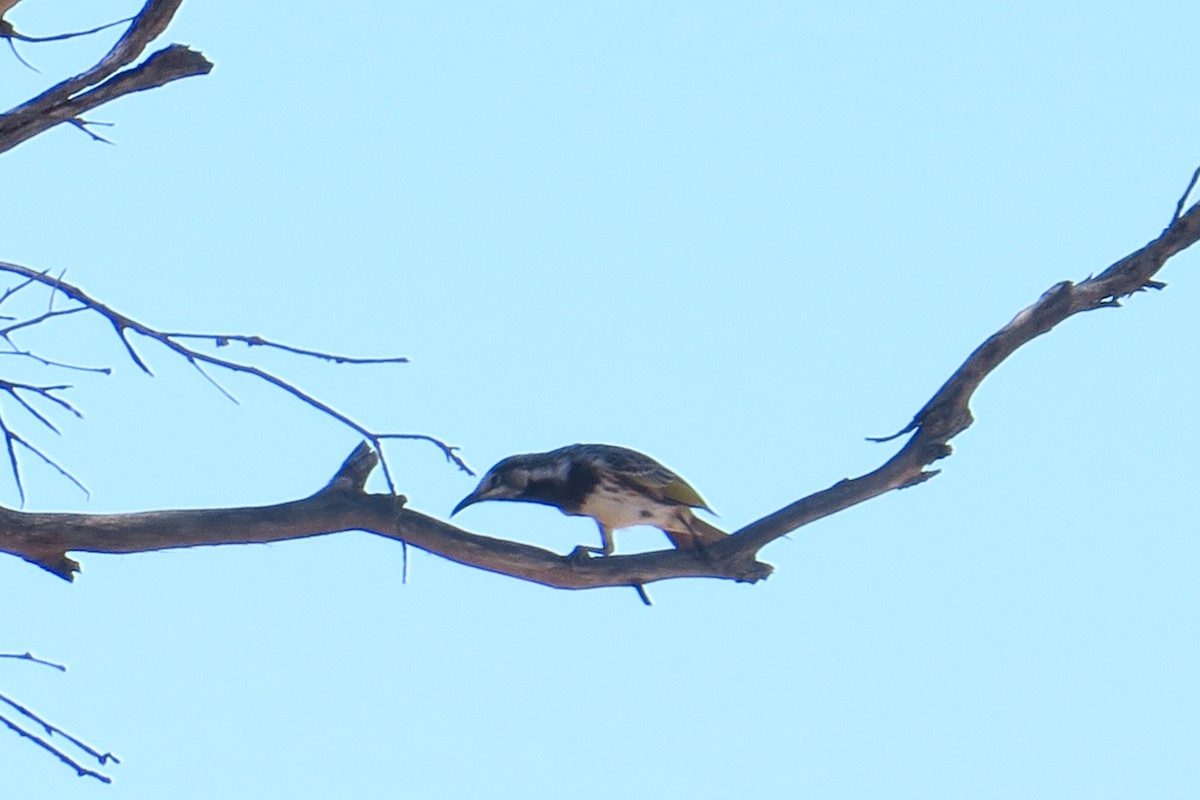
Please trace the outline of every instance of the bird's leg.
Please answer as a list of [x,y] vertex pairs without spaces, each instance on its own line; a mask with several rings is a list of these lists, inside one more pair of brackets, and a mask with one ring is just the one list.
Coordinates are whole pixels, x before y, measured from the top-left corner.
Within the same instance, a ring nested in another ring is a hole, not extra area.
[[601,536],[601,548],[580,545],[575,548],[568,557],[573,563],[580,564],[586,563],[592,555],[607,556],[613,554],[614,546],[612,536],[612,530],[597,521]]
[[608,556],[612,554],[614,550],[614,544],[612,535],[613,530],[596,520],[600,532],[602,548],[598,549],[593,548],[589,548],[590,551],[604,556]]

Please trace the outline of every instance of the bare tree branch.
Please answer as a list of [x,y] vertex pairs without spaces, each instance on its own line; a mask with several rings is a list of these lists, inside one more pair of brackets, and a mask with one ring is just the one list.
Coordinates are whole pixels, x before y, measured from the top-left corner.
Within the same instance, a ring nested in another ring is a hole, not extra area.
[[[891,490],[917,485],[938,473],[926,468],[951,453],[949,441],[973,423],[968,401],[983,380],[1017,349],[1080,311],[1119,306],[1122,298],[1147,289],[1165,286],[1153,278],[1168,258],[1200,239],[1200,203],[1183,212],[1200,175],[1198,169],[1177,204],[1171,223],[1156,240],[1081,283],[1059,282],[978,348],[895,437],[912,434],[900,451],[872,473],[840,482],[762,518],[705,550],[704,555],[677,550],[593,559],[583,562],[527,545],[472,534],[406,508],[385,462],[376,455],[386,439],[418,439],[435,443],[449,461],[470,472],[453,447],[425,434],[376,433],[292,384],[260,368],[195,349],[184,342],[200,339],[220,347],[235,342],[343,363],[396,362],[403,359],[354,359],[282,345],[252,336],[160,332],[113,310],[60,278],[1,261],[0,267],[25,279],[0,299],[38,282],[78,305],[65,309],[49,308],[35,319],[14,319],[0,334],[17,355],[28,352],[12,343],[12,334],[86,308],[107,320],[136,366],[151,373],[129,334],[151,339],[192,364],[211,381],[205,366],[248,374],[279,388],[359,433],[365,440],[325,489],[309,498],[277,506],[114,515],[29,514],[0,508],[0,547],[68,579],[78,567],[67,551],[132,552],[201,545],[277,541],[359,528],[394,538],[461,563],[560,588],[634,585],[645,600],[644,583],[675,577],[712,577],[754,582],[767,576],[772,568],[755,560],[762,547],[796,528]],[[171,20],[181,0],[149,0],[103,61],[0,117],[0,152],[62,121],[85,128],[84,113],[114,98],[211,69],[202,55],[175,44],[130,67]],[[21,393],[40,388],[11,384],[0,391],[9,393],[42,424],[53,425]],[[392,495],[365,494],[363,480],[378,463]],[[17,470],[16,443],[46,458],[0,420],[11,464]],[[56,387],[42,387],[31,396],[62,403],[49,393]]]
[[[42,728],[47,736],[58,735],[93,758],[102,766],[110,761],[119,764],[120,760],[111,753],[101,753],[83,742],[43,719],[23,706],[0,693],[0,701],[14,709],[27,719],[35,723]],[[19,735],[27,739],[53,755],[76,772],[79,777],[92,777],[104,783],[112,783],[112,778],[83,766],[59,748],[1,714],[0,723]]]
[[[105,57],[93,67],[52,87],[36,97],[0,116],[0,152],[4,152],[58,124],[68,123],[87,130],[82,116],[92,109],[124,95],[161,86],[178,79],[208,73],[213,66],[203,55],[182,45],[171,45],[152,54],[142,63],[127,69],[165,29],[178,9],[181,0],[148,0],[129,27]],[[0,35],[11,39],[15,34],[9,25],[7,32],[0,27]],[[93,138],[106,140],[89,131]]]
[[[14,41],[47,42],[89,35],[126,22],[133,22],[101,61],[78,75],[62,81],[0,117],[0,153],[64,122],[86,133],[94,142],[113,143],[93,130],[93,126],[110,124],[84,118],[88,112],[114,99],[212,70],[212,64],[201,54],[181,45],[169,45],[136,64],[152,41],[162,34],[178,10],[181,0],[148,0],[136,17],[78,32],[36,38],[18,33],[4,17],[19,0],[0,0],[0,38],[5,39],[16,58],[33,72],[38,70],[20,55]],[[257,337],[238,335],[212,336],[160,333],[101,304],[59,278],[7,264],[0,267],[25,279],[4,291],[0,305],[28,286],[39,285],[50,288],[45,312],[27,317],[0,317],[11,324],[0,328],[0,343],[12,348],[7,353],[48,367],[109,374],[109,368],[77,366],[43,357],[17,345],[13,337],[61,317],[83,311],[94,311],[111,324],[133,362],[149,374],[149,368],[130,340],[129,331],[154,339],[184,359],[229,399],[236,401],[205,369],[206,365],[256,376],[353,428],[379,447],[383,438],[290,383],[256,367],[228,359],[219,359],[181,344],[182,340],[202,338],[220,347],[236,340],[250,347],[271,348],[341,364],[404,363],[407,358],[361,359],[296,348]],[[108,753],[102,754],[2,694],[0,700],[22,716],[0,715],[0,724],[41,747],[82,776],[90,776],[108,784],[112,779],[84,766],[52,741],[57,735],[103,765],[117,759]],[[38,423],[58,434],[59,429],[44,411],[45,407],[81,416],[71,404],[54,394],[68,386],[41,386],[0,379],[0,396],[5,394]],[[26,498],[17,453],[17,444],[45,462],[85,492],[86,488],[67,471],[10,427],[8,421],[0,414],[0,433],[22,504]],[[395,438],[423,439],[437,444],[448,458],[469,472],[453,448],[428,435],[394,434]],[[69,577],[71,561],[63,550],[57,557],[57,573]],[[27,654],[0,654],[0,658],[20,659],[65,669]],[[75,306],[56,311],[55,298],[61,293]],[[29,721],[42,728],[44,737],[27,728]],[[393,483],[383,462],[390,489]]]
[[1200,178],[1200,166],[1198,166],[1191,176],[1187,187],[1184,192],[1180,197],[1177,203],[1172,219],[1172,224],[1179,219],[1182,213],[1188,199]]
[[[96,761],[102,766],[109,762],[120,763],[119,759],[111,753],[102,753],[47,721],[24,706],[5,695],[0,694],[0,702],[9,706],[24,718],[42,729],[47,737],[58,735]],[[80,777],[93,777],[105,783],[112,782],[109,777],[83,766],[59,748],[0,713],[0,723],[19,735],[42,748],[76,771]],[[65,672],[66,666],[38,658],[27,652],[23,654],[0,653],[0,659],[9,659],[25,661]]]
[[[702,577],[752,582],[768,577],[773,567],[756,560],[761,547],[797,528],[887,492],[920,484],[938,473],[925,468],[950,454],[949,440],[973,423],[968,401],[984,379],[1022,345],[1047,332],[1072,315],[1092,309],[1118,307],[1121,299],[1146,289],[1165,287],[1153,277],[1170,257],[1200,240],[1200,204],[1195,204],[1144,247],[1078,284],[1059,282],[976,349],[898,435],[913,434],[898,453],[874,471],[805,497],[747,526],[703,551],[673,550],[581,560],[522,543],[477,535],[405,507],[404,496],[365,493],[366,478],[380,460],[365,441],[353,452],[326,487],[308,498],[273,506],[100,515],[27,513],[0,508],[0,551],[14,554],[70,581],[79,566],[67,552],[130,553],[204,545],[263,543],[359,529],[398,540],[459,563],[557,588],[578,589],[612,586],[634,586],[645,600],[644,585],[669,578]],[[63,284],[62,292],[70,297],[75,290]],[[385,435],[369,439],[375,447]]]
[[721,577],[739,580],[758,580],[771,569],[767,566],[731,562],[708,563],[683,550],[595,559],[583,564],[535,546],[472,534],[428,516],[406,509],[404,496],[364,493],[365,480],[378,461],[376,453],[364,443],[351,454],[326,487],[306,499],[270,506],[221,509],[165,511],[124,514],[95,514],[29,513],[0,508],[0,551],[17,555],[69,581],[80,567],[66,552],[132,553],[201,545],[262,543],[309,537],[350,530],[363,530],[405,542],[460,563],[561,588],[642,584],[670,577]]
[[1152,279],[1170,257],[1200,240],[1200,204],[1195,204],[1143,248],[1118,261],[1098,275],[1076,284],[1066,280],[1053,286],[971,354],[963,364],[900,432],[893,437],[914,433],[901,450],[880,468],[864,476],[839,482],[828,489],[802,499],[742,529],[732,542],[721,542],[712,549],[759,548],[794,529],[894,489],[912,487],[938,474],[924,468],[952,453],[948,442],[974,422],[968,402],[982,381],[1019,347],[1047,332],[1066,319],[1080,312],[1120,305],[1120,299],[1149,288],[1160,289],[1166,285]]
[[327,361],[336,364],[353,364],[357,365],[374,364],[388,364],[409,363],[409,358],[403,357],[364,358],[338,355],[300,348],[268,340],[258,336],[253,336],[226,334],[204,334],[169,332],[161,335],[170,339],[196,339],[208,341],[219,347],[223,347],[235,342],[244,344],[251,348],[262,347]]
[[66,666],[58,663],[48,661],[34,656],[28,651],[22,654],[0,653],[0,659],[8,659],[28,661],[39,665],[46,666],[61,672],[66,672]]
[[[238,402],[205,368],[214,367],[231,372],[246,374],[275,387],[344,425],[362,436],[378,450],[386,440],[399,439],[424,441],[435,445],[451,463],[469,474],[473,474],[454,446],[427,434],[376,432],[290,382],[254,365],[212,355],[183,343],[192,340],[207,341],[220,348],[234,341],[251,347],[272,349],[338,364],[397,364],[409,362],[404,357],[356,358],[289,346],[260,337],[235,334],[204,334],[163,332],[130,317],[91,296],[80,288],[42,270],[35,270],[21,265],[0,261],[0,270],[20,276],[23,280],[0,296],[0,305],[22,289],[35,284],[46,287],[51,295],[45,311],[0,327],[0,340],[10,344],[13,355],[30,353],[14,342],[13,335],[82,311],[94,313],[111,327],[135,365],[149,375],[153,372],[130,338],[131,333],[156,342],[191,365],[226,398]],[[23,392],[79,416],[79,410],[53,393],[70,387],[64,385],[38,386],[0,381],[0,395],[8,394],[40,422],[56,432],[58,428],[18,392]],[[24,489],[19,476],[15,445],[20,443],[82,489],[82,484],[67,471],[18,435],[0,417],[0,433],[4,434],[8,457],[23,502]],[[396,491],[384,459],[381,464],[389,489]],[[53,308],[53,299],[60,296],[73,306]],[[41,357],[30,355],[43,363],[55,363]],[[91,371],[107,371],[102,368],[79,368]]]

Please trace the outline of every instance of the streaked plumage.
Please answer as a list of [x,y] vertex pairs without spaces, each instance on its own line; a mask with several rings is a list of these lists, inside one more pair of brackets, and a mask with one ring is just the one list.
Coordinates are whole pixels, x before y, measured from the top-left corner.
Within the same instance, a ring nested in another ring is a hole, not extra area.
[[650,457],[626,448],[601,444],[575,444],[545,453],[517,455],[501,460],[485,474],[476,489],[456,506],[452,515],[472,504],[486,500],[502,500],[532,502],[552,506],[569,515],[591,517],[597,522],[601,535],[602,548],[583,548],[608,556],[613,550],[612,531],[640,524],[661,528],[677,549],[698,548],[721,539],[727,534],[695,517],[692,507],[712,511],[694,488],[673,472]]

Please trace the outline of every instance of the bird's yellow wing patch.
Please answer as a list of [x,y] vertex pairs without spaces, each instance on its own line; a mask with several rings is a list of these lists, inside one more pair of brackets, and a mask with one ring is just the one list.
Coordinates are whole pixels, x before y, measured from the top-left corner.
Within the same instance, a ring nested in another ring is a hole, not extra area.
[[697,508],[709,509],[707,504],[694,488],[677,476],[662,486],[662,493],[665,498],[674,502]]

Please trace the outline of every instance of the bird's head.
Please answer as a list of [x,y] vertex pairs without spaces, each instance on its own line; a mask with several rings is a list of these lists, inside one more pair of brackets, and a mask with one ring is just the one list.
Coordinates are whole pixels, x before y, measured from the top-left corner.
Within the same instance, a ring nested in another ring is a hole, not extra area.
[[535,465],[529,464],[529,456],[513,456],[498,463],[485,474],[476,488],[472,492],[456,505],[450,515],[453,516],[469,505],[488,500],[527,500],[527,492]]

